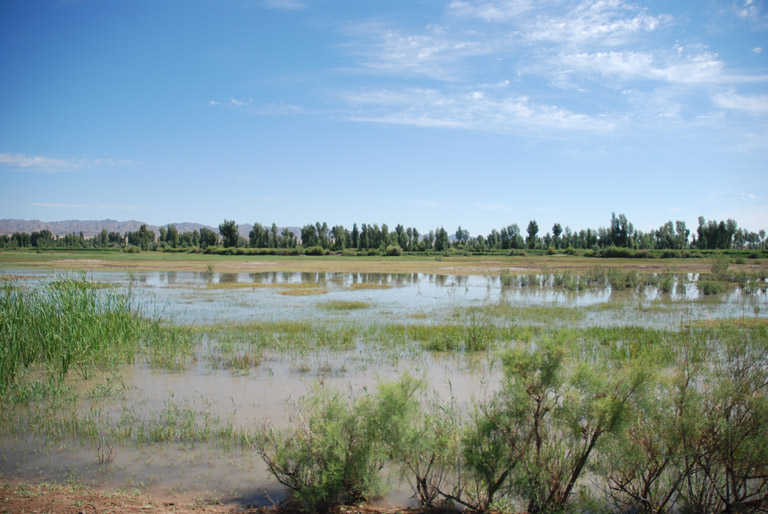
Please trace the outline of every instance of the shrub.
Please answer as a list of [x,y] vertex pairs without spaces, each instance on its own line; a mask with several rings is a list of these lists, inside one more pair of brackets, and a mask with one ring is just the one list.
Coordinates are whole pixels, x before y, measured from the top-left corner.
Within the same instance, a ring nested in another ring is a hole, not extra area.
[[672,258],[677,258],[681,257],[680,253],[678,252],[679,251],[667,249],[669,250],[664,250],[661,255],[662,260],[663,259]]
[[627,248],[611,246],[611,247],[606,248],[601,251],[601,256],[607,258],[631,258],[635,256],[634,252],[631,249]]
[[565,250],[565,253],[569,255],[573,255],[576,254],[576,250],[574,247],[570,246]]
[[549,255],[553,255],[557,253],[556,249],[553,247],[551,246],[547,248],[546,254]]
[[122,250],[123,253],[139,253],[141,252],[141,248],[137,246],[132,246],[128,245],[130,246],[125,246]]
[[712,274],[716,279],[721,280],[726,280],[728,277],[728,272],[730,264],[729,259],[724,255],[719,255],[713,259],[712,264],[711,270]]
[[312,246],[305,249],[304,252],[305,255],[314,256],[320,256],[325,255],[325,250],[320,246]]
[[664,293],[670,293],[674,286],[674,278],[671,274],[667,274],[660,280],[659,287],[660,291]]
[[320,389],[300,402],[300,414],[292,429],[282,431],[270,427],[260,429],[256,446],[270,473],[287,488],[300,509],[306,512],[326,512],[334,505],[354,503],[369,499],[381,492],[381,480],[379,474],[386,458],[385,450],[378,431],[379,426],[372,398],[366,395],[356,399],[344,397],[336,391]]
[[707,295],[719,294],[725,291],[725,287],[722,283],[715,281],[707,280],[699,283],[698,286],[699,290],[702,294]]
[[516,276],[508,271],[502,271],[500,275],[500,279],[502,287],[509,287],[516,284]]
[[390,245],[386,247],[386,255],[389,256],[401,256],[403,252],[403,249],[399,246]]

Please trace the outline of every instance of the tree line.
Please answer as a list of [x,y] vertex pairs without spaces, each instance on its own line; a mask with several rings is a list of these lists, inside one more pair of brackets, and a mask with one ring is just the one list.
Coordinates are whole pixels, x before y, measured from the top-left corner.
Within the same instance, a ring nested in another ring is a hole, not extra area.
[[576,249],[596,251],[611,247],[639,250],[732,249],[766,249],[765,229],[753,232],[740,228],[735,220],[707,220],[702,216],[698,218],[698,226],[693,233],[683,221],[669,221],[658,228],[646,232],[634,228],[625,215],[612,213],[609,225],[595,229],[588,228],[577,231],[557,223],[542,233],[536,220],[530,220],[524,232],[517,223],[474,236],[460,226],[451,235],[443,226],[422,234],[415,228],[397,224],[392,231],[387,224],[353,224],[351,230],[341,225],[330,226],[325,222],[304,225],[298,235],[286,228],[279,229],[276,224],[266,225],[255,222],[247,238],[240,235],[235,221],[225,219],[218,227],[218,233],[208,227],[180,233],[173,224],[159,228],[159,235],[143,225],[136,231],[121,233],[104,229],[92,238],[72,233],[57,238],[48,230],[0,236],[0,248],[134,248],[145,250],[198,248],[204,250],[210,247],[276,249],[317,248],[327,251],[368,251],[443,252],[453,248],[476,253],[504,250],[548,250]]

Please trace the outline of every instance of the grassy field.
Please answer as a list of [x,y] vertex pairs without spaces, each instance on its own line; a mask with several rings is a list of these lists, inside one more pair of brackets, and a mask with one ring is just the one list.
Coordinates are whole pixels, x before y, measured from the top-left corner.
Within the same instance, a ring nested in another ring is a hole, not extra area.
[[[301,272],[368,273],[425,273],[445,275],[479,275],[498,274],[503,271],[514,274],[522,274],[563,270],[584,273],[595,267],[633,269],[643,272],[703,273],[712,268],[712,258],[686,258],[659,259],[613,258],[608,259],[561,254],[551,255],[511,256],[500,255],[482,256],[412,256],[390,257],[300,256],[221,256],[201,254],[149,252],[130,254],[113,251],[61,251],[37,253],[33,251],[0,252],[0,268],[23,267],[62,270],[109,270],[217,272],[269,272],[276,271]],[[730,268],[751,273],[768,268],[768,259],[741,259],[742,264],[732,264]]]

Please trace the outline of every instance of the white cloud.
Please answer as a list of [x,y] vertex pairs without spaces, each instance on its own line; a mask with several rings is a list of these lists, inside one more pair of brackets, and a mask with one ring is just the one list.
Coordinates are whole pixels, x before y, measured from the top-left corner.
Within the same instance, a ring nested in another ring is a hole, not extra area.
[[756,47],[752,49],[753,53],[758,54],[758,55],[762,53],[763,49],[762,47]]
[[77,169],[95,167],[109,167],[130,165],[136,163],[130,160],[108,159],[71,159],[54,158],[42,156],[30,156],[23,154],[0,153],[0,164],[5,164],[19,171],[41,171],[51,173],[56,173],[71,172]]
[[70,171],[75,168],[79,167],[78,161],[71,160],[52,158],[41,156],[29,156],[22,154],[0,153],[0,164],[5,164],[16,168],[52,172],[63,172]]
[[348,27],[347,31],[360,39],[352,46],[360,58],[360,64],[365,68],[378,73],[419,75],[446,80],[454,79],[456,74],[455,67],[462,60],[469,57],[488,54],[491,50],[476,37],[461,33],[447,33],[442,26],[429,26],[421,33],[411,33],[390,28],[374,23],[364,23]]
[[530,0],[512,0],[490,1],[462,1],[454,0],[449,4],[449,8],[455,14],[461,16],[478,18],[491,22],[496,22],[507,21],[520,15],[532,9],[534,3]]
[[347,95],[347,101],[361,109],[351,116],[351,120],[431,127],[475,129],[506,133],[511,132],[526,134],[536,130],[540,135],[549,131],[582,131],[604,133],[612,131],[615,127],[615,122],[605,117],[595,117],[577,113],[556,106],[536,103],[525,96],[499,95],[489,91],[461,91],[454,93],[446,93],[433,89],[411,89],[398,91],[382,90]]
[[410,202],[412,205],[431,208],[440,206],[439,205],[439,203],[434,201],[422,199],[418,200],[417,200]]
[[736,8],[737,15],[742,18],[756,19],[760,17],[760,7],[759,3],[752,0],[742,0],[741,5]]
[[134,206],[119,205],[101,204],[79,204],[57,203],[42,203],[36,202],[28,204],[30,205],[39,207],[56,208],[67,208],[69,209],[74,208],[81,209],[85,208],[88,209],[111,210],[113,209],[118,210],[134,210],[138,208]]
[[716,105],[723,108],[743,111],[755,114],[764,114],[768,113],[768,95],[740,95],[732,92],[715,95],[713,99]]
[[576,3],[564,16],[539,15],[526,33],[526,38],[532,41],[547,41],[570,45],[579,45],[592,42],[598,42],[605,45],[615,46],[625,42],[629,38],[639,33],[652,32],[671,19],[668,15],[653,16],[633,6],[617,0],[589,0]]
[[723,73],[724,65],[715,53],[706,52],[688,56],[668,55],[660,58],[653,54],[645,52],[621,51],[561,54],[554,60],[557,71],[576,72],[614,77],[624,80],[641,79],[661,81],[680,84],[704,84],[739,81],[745,78],[729,76]]

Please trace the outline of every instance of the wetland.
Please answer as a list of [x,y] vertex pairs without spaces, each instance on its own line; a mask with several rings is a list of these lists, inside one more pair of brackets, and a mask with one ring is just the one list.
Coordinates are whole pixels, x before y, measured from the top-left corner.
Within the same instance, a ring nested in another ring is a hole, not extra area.
[[[749,392],[760,404],[738,407],[752,417],[765,415],[768,336],[767,263],[730,264],[728,275],[715,276],[711,260],[623,266],[620,259],[600,262],[576,257],[511,259],[449,258],[441,260],[376,259],[170,260],[40,258],[32,255],[26,262],[2,259],[3,396],[0,411],[0,473],[8,476],[148,493],[157,496],[264,506],[319,493],[287,479],[304,458],[324,463],[322,453],[292,454],[304,436],[324,445],[322,423],[336,409],[355,414],[355,430],[372,431],[362,420],[388,419],[379,425],[402,426],[439,446],[435,424],[439,410],[455,441],[480,440],[476,457],[493,437],[483,420],[505,417],[510,426],[527,416],[503,406],[513,393],[517,402],[553,400],[553,452],[579,447],[579,439],[564,443],[569,422],[588,432],[611,411],[617,420],[591,456],[589,471],[562,475],[564,504],[612,488],[613,509],[631,495],[629,487],[643,478],[618,476],[619,469],[605,469],[608,455],[630,465],[640,440],[626,441],[618,426],[642,428],[650,401],[665,401],[681,392],[675,378],[688,374],[702,380],[699,395],[711,390],[726,397],[725,377],[731,385],[748,374]],[[476,510],[530,508],[537,503],[500,479],[513,474],[507,450],[494,449],[496,472],[480,465],[457,446],[438,454],[414,450],[415,440],[386,433],[375,457],[377,472],[386,475],[375,488],[339,498],[388,507],[442,501]],[[443,462],[439,478],[422,469],[416,457],[397,464],[387,451]],[[754,481],[744,484],[744,502],[765,497],[765,489]],[[548,365],[560,379],[527,384],[522,377],[544,375]],[[765,431],[750,426],[742,440],[764,442]],[[592,401],[606,396],[616,403],[621,391],[626,402],[610,408]],[[667,501],[690,502],[691,491],[674,493]],[[715,417],[724,404],[697,406]],[[656,391],[640,402],[640,389]],[[327,505],[309,503],[308,510],[324,510]],[[542,386],[539,398],[523,394]],[[565,412],[569,401],[583,412]],[[655,376],[637,377],[651,366]]]

